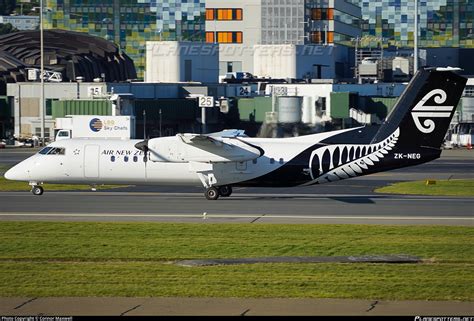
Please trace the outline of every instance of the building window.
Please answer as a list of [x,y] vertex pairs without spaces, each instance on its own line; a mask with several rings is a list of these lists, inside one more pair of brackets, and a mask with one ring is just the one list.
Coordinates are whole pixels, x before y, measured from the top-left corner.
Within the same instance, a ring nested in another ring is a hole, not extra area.
[[217,32],[217,42],[220,43],[242,43],[243,41],[243,33],[241,32]]
[[334,9],[332,8],[316,8],[311,10],[311,16],[312,20],[334,20]]
[[210,21],[215,20],[215,9],[206,9],[206,20]]
[[209,43],[214,43],[215,41],[214,32],[206,32],[206,42]]
[[[44,137],[47,139],[51,138],[50,137],[50,128],[46,127],[44,130]],[[41,137],[41,127],[35,127],[35,136]]]
[[[317,31],[311,33],[311,42],[314,43],[320,44],[325,43],[334,43],[334,32],[330,31],[324,32],[326,31]],[[326,34],[327,36],[327,42],[326,39]]]
[[328,32],[327,33],[327,43],[334,43],[334,32],[330,31]]
[[334,9],[332,8],[328,8],[327,11],[327,20],[334,20]]
[[215,20],[224,21],[234,21],[243,20],[243,10],[239,8],[221,8],[217,9],[206,9],[206,20],[209,21]]

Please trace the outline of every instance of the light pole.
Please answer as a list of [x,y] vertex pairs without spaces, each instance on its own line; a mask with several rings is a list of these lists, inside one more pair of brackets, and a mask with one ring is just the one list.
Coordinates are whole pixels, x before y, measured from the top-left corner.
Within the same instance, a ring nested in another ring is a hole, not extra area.
[[159,112],[159,134],[161,138],[162,136],[162,110],[160,107]]
[[40,98],[40,105],[41,131],[41,138],[42,146],[45,146],[45,115],[44,92],[44,50],[43,27],[43,0],[40,0],[40,79],[41,83]]
[[146,139],[146,111],[144,108],[143,113],[143,138]]
[[418,0],[415,0],[415,8],[414,31],[414,75],[417,71],[418,69]]

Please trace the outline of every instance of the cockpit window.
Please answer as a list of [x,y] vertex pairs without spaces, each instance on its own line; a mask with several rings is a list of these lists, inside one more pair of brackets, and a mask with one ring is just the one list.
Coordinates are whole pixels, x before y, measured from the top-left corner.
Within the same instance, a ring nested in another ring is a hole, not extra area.
[[48,152],[53,148],[51,147],[45,147],[39,151],[39,154],[43,154],[44,155],[48,154]]
[[55,147],[50,151],[49,151],[48,155],[65,155],[65,149],[60,147]]
[[45,147],[39,151],[39,154],[46,155],[65,155],[65,148],[59,147]]

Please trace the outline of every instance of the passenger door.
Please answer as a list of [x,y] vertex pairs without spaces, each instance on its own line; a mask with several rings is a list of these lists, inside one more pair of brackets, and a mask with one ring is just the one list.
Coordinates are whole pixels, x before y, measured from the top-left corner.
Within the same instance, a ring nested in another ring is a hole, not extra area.
[[85,147],[84,158],[84,177],[87,178],[98,178],[99,176],[99,162],[100,146],[96,145],[86,145]]

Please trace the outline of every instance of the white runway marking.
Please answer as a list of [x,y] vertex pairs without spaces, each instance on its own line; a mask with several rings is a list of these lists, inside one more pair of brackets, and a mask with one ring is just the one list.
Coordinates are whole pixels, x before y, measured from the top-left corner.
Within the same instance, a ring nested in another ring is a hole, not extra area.
[[[404,216],[333,216],[311,215],[306,216],[298,215],[290,215],[286,214],[278,215],[268,215],[263,214],[259,215],[239,214],[211,214],[207,213],[206,217],[207,219],[218,218],[245,218],[252,219],[256,218],[269,219],[303,219],[326,220],[339,219],[356,220],[424,220],[428,221],[433,220],[444,220],[467,221],[474,222],[474,217],[438,217],[434,216],[430,217],[426,216],[412,216],[408,217]],[[174,218],[198,218],[202,219],[202,214],[135,214],[131,213],[101,214],[79,213],[0,213],[0,217],[4,216],[15,217],[25,217],[29,216],[38,217],[62,217],[107,218]]]
[[[328,200],[333,201],[333,198],[340,198],[355,199],[368,198],[373,200],[388,201],[442,201],[461,201],[474,202],[474,197],[458,196],[428,196],[406,195],[374,194],[356,195],[358,194],[310,194],[300,193],[296,194],[283,193],[279,194],[269,193],[260,193],[256,194],[244,193],[234,193],[231,197],[220,199],[225,201],[239,200],[242,198],[248,198],[252,199],[265,197],[266,198],[286,198],[306,200],[318,199],[319,200]],[[201,200],[206,201],[203,197],[203,193],[180,193],[158,192],[95,192],[81,191],[63,192],[55,191],[40,197],[48,197],[53,195],[88,196],[109,196],[132,197],[140,196],[161,197],[174,197],[184,199],[191,199],[198,198]],[[17,197],[25,197],[25,195],[35,197],[29,192],[0,192],[0,196]]]

